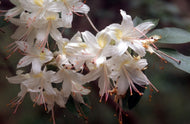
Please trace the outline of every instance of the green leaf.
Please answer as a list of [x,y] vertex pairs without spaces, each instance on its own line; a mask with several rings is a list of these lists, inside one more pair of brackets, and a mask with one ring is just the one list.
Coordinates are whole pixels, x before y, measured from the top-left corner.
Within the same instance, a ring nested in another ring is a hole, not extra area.
[[134,27],[135,26],[136,26],[144,21],[140,18],[136,16],[133,20]]
[[175,44],[180,44],[190,42],[190,32],[188,32],[182,29],[176,28],[165,28],[161,29],[157,29],[152,32],[146,35],[150,36],[155,35],[160,35],[162,38],[157,42],[160,43]]
[[170,58],[166,56],[163,56],[161,53],[160,55],[164,58],[170,63],[174,65],[175,67],[188,73],[190,73],[190,56],[186,56],[172,49],[161,49],[159,50],[170,56],[182,62],[178,63]]
[[142,23],[147,22],[151,22],[155,25],[152,27],[152,29],[156,27],[158,25],[159,19],[152,19],[142,20],[141,18],[137,17],[136,16],[133,20],[134,27],[135,26],[136,26]]

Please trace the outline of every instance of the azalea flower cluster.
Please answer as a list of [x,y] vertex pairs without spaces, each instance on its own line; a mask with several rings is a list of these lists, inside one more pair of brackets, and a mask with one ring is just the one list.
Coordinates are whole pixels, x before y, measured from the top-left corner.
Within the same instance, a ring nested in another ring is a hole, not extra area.
[[[48,111],[52,111],[55,104],[59,105],[61,107],[65,107],[66,104],[69,97],[72,96],[77,102],[85,104],[82,96],[90,94],[90,89],[84,87],[85,84],[98,79],[98,82],[100,99],[101,101],[104,95],[107,101],[109,94],[113,94],[118,98],[125,95],[127,90],[129,89],[132,96],[133,90],[140,95],[144,94],[135,87],[138,85],[143,87],[147,85],[153,86],[143,72],[148,64],[146,59],[143,58],[147,52],[158,54],[153,43],[157,41],[160,37],[147,37],[146,33],[154,27],[154,23],[147,21],[135,26],[134,25],[130,15],[127,15],[125,11],[121,10],[120,11],[122,18],[121,24],[112,24],[100,31],[95,35],[88,31],[78,32],[70,39],[64,38],[58,28],[71,28],[72,26],[73,14],[79,15],[79,13],[87,15],[90,10],[88,6],[79,0],[12,0],[12,2],[16,7],[8,11],[5,16],[10,22],[18,26],[18,27],[12,37],[16,41],[9,45],[11,52],[19,51],[23,56],[18,63],[17,67],[19,70],[17,72],[17,76],[9,77],[7,78],[10,83],[16,84],[20,84],[21,91],[18,94],[18,100],[12,104],[19,106],[25,95],[29,93],[33,102],[40,105],[43,104]],[[49,44],[53,44],[49,42],[49,35],[55,41],[54,43],[57,48],[56,50],[51,50]],[[27,66],[31,67],[30,72],[21,71],[20,69]],[[86,75],[82,74],[86,67],[90,71]],[[55,69],[48,68],[48,65],[52,65]],[[56,84],[62,84],[59,88],[55,87]]]

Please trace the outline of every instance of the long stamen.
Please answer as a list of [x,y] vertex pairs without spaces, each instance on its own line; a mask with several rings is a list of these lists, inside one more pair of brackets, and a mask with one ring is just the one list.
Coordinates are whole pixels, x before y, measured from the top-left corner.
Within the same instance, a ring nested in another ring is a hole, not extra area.
[[54,109],[53,107],[52,110],[52,116],[53,124],[56,124],[55,120]]
[[[127,78],[130,84],[130,91],[132,95],[132,88],[134,89],[135,92],[137,92],[141,97],[144,94],[139,91],[136,87],[131,79],[129,76],[128,72],[126,70],[124,67],[122,67],[123,71],[124,71],[125,75]],[[133,87],[131,88],[131,87]]]
[[157,50],[157,52],[173,60],[179,64],[181,63],[181,61],[170,56],[163,52],[159,50]]
[[[15,110],[13,112],[14,115],[17,112],[19,105],[23,102],[23,99],[25,95],[19,97],[14,98],[13,100],[11,100],[11,103],[7,104],[7,105],[11,105],[11,107],[15,107]],[[15,107],[16,106],[16,107]]]
[[85,15],[86,17],[93,29],[98,33],[99,31],[92,22],[88,15],[86,13]]

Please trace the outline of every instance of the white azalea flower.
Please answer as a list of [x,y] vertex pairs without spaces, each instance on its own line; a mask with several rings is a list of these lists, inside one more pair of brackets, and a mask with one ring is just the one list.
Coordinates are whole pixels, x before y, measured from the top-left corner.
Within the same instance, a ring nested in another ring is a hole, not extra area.
[[110,41],[111,43],[111,39],[110,37],[107,33],[107,30],[103,30],[100,32],[98,32],[96,36],[95,36],[88,31],[82,32],[82,36],[87,46],[85,50],[85,53],[83,59],[86,60],[86,64],[89,65],[92,61],[95,65],[95,67],[98,67],[106,61],[106,57],[111,57],[109,56],[115,55],[116,51],[115,51],[113,46],[112,48]]
[[137,25],[139,26],[134,27],[133,22],[130,15],[127,15],[125,11],[121,10],[120,12],[122,16],[123,19],[120,26],[120,24],[113,24],[107,27],[106,28],[113,31],[111,32],[111,37],[115,40],[117,47],[118,45],[117,49],[120,51],[120,55],[122,55],[127,49],[129,47],[135,51],[138,55],[143,56],[146,54],[145,49],[142,44],[139,40],[149,31],[154,24],[151,22],[145,22],[141,24]]
[[20,102],[28,91],[31,94],[38,94],[36,98],[35,96],[35,99],[31,99],[37,103],[41,103],[41,102],[45,104],[46,102],[44,97],[44,93],[48,95],[56,95],[56,91],[53,88],[51,84],[51,80],[55,73],[56,72],[51,71],[47,71],[47,73],[45,70],[36,74],[32,72],[31,73],[23,74],[22,74],[15,76],[7,78],[10,83],[16,84],[20,84],[21,88],[21,90],[19,94],[18,95],[21,99],[17,102],[16,103]]
[[[83,76],[83,75],[80,74],[72,71],[73,70],[71,70],[62,69],[58,71],[52,80],[57,83],[63,82],[62,87],[62,92],[64,97],[69,98],[69,96],[72,94],[70,93],[74,94],[78,94],[79,96],[75,98],[78,100],[79,100],[81,95],[85,95],[89,94],[90,90],[83,87],[82,85],[83,85],[86,83],[81,81],[83,80],[81,80]],[[82,103],[83,103],[83,99],[82,101],[78,101]]]
[[57,54],[56,61],[57,64],[59,68],[63,68],[63,65],[68,68],[72,68],[73,65],[76,70],[81,70],[83,67],[83,65],[85,61],[83,57],[84,53],[85,55],[85,50],[87,46],[84,42],[82,42],[81,34],[82,33],[78,32],[70,39],[72,40],[69,40],[65,38],[64,39],[59,41],[60,42],[56,42],[58,46],[59,50],[56,54]]
[[[55,104],[55,103],[59,105],[60,107],[65,108],[65,105],[67,101],[67,98],[63,97],[63,96],[62,92],[55,88],[53,88],[53,89],[55,93],[56,94],[49,94],[45,91],[43,92],[43,96],[45,101],[41,100],[37,100],[36,102],[36,98],[40,99],[39,98],[39,93],[37,92],[30,92],[30,96],[33,101],[39,105],[41,105],[45,103],[46,104],[47,104],[47,108],[44,109],[48,109],[48,111],[52,111]],[[44,106],[46,107],[46,105]]]
[[99,68],[92,70],[87,74],[83,77],[83,82],[90,82],[95,80],[98,79],[98,87],[100,88],[99,95],[101,96],[100,101],[102,101],[102,97],[103,97],[105,93],[105,100],[107,101],[109,94],[110,89],[111,91],[111,85],[109,76],[110,72],[107,67],[106,64],[104,64],[99,67]]
[[97,34],[96,37],[94,35],[87,31],[83,32],[82,35],[84,40],[87,45],[86,52],[87,55],[84,56],[84,59],[86,59],[86,64],[90,71],[87,75],[84,76],[83,81],[85,82],[89,82],[95,80],[99,78],[98,85],[100,89],[99,93],[101,97],[100,101],[101,100],[105,93],[106,95],[106,100],[107,100],[109,93],[111,82],[110,84],[109,73],[107,66],[106,58],[114,55],[118,52],[116,51],[114,51],[114,47],[111,44],[111,39],[109,35],[107,34],[107,30],[103,30]]
[[55,2],[52,2],[55,0],[20,0],[18,1],[22,4],[21,5],[26,11],[32,13],[30,14],[31,16],[31,21],[35,21],[43,18],[47,11],[52,12],[58,12],[58,11],[55,5]]
[[25,56],[22,58],[20,60],[17,66],[17,68],[24,67],[32,63],[32,71],[35,73],[37,73],[41,71],[41,67],[44,63],[48,62],[53,59],[53,55],[51,51],[47,49],[43,49],[39,48],[34,45],[34,46],[28,44],[28,43],[22,41],[18,41],[16,42],[17,44],[19,49],[24,52]]
[[61,17],[64,23],[70,26],[71,26],[71,25],[73,18],[73,13],[78,15],[78,13],[82,13],[87,14],[89,12],[90,8],[85,4],[79,0],[57,0],[56,4],[57,4],[56,6],[59,10],[60,8],[61,16]]
[[143,94],[139,92],[139,91],[135,86],[134,84],[136,84],[140,86],[149,85],[150,83],[150,82],[142,71],[147,65],[147,63],[146,59],[140,59],[140,57],[134,57],[134,58],[130,55],[129,54],[127,55],[125,54],[121,56],[116,56],[108,60],[108,66],[111,72],[110,77],[111,78],[117,82],[116,86],[118,89],[118,95],[124,95],[126,92],[128,88],[130,88],[130,92],[132,96],[132,89],[141,95]]

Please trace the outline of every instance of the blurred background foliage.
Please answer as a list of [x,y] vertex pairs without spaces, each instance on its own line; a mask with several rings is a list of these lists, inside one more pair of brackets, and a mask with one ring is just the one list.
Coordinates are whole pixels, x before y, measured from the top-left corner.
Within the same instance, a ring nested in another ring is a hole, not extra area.
[[[153,92],[151,103],[149,100],[149,89],[145,90],[145,94],[134,109],[127,111],[129,115],[125,123],[132,124],[189,124],[190,122],[189,114],[190,110],[190,75],[177,69],[172,65],[161,61],[156,55],[146,55],[149,63],[148,69],[145,72],[150,81],[161,91],[158,93]],[[189,0],[87,0],[86,2],[91,9],[89,15],[99,30],[104,28],[111,23],[120,23],[122,19],[119,10],[123,9],[134,18],[137,16],[143,19],[159,19],[159,25],[155,28],[172,27],[178,27],[190,31],[190,5]],[[47,114],[42,106],[33,107],[33,104],[28,96],[25,97],[24,101],[20,106],[16,114],[12,114],[13,108],[6,105],[16,96],[20,89],[18,85],[9,84],[6,77],[15,75],[16,65],[21,55],[16,53],[7,60],[4,58],[8,55],[6,47],[13,41],[9,36],[15,31],[16,27],[11,24],[6,25],[1,16],[0,24],[1,28],[0,35],[0,76],[0,124],[51,124],[51,113]],[[99,98],[97,88],[95,86],[89,96],[89,103],[92,108],[88,113],[88,124],[114,124],[119,122],[115,115],[115,108],[107,103],[99,103]],[[76,123],[80,124],[87,123],[87,121],[78,115],[73,113],[66,109],[61,109],[55,106],[55,116],[57,124],[61,124]],[[82,31],[89,30],[95,34],[95,31],[93,30],[84,16],[80,17],[75,15],[72,29],[65,29],[63,36],[69,38],[78,31]],[[167,47],[173,48],[186,55],[190,55],[190,44],[181,44],[183,45],[164,46]],[[1,0],[0,9],[6,10],[14,6],[7,0]]]

